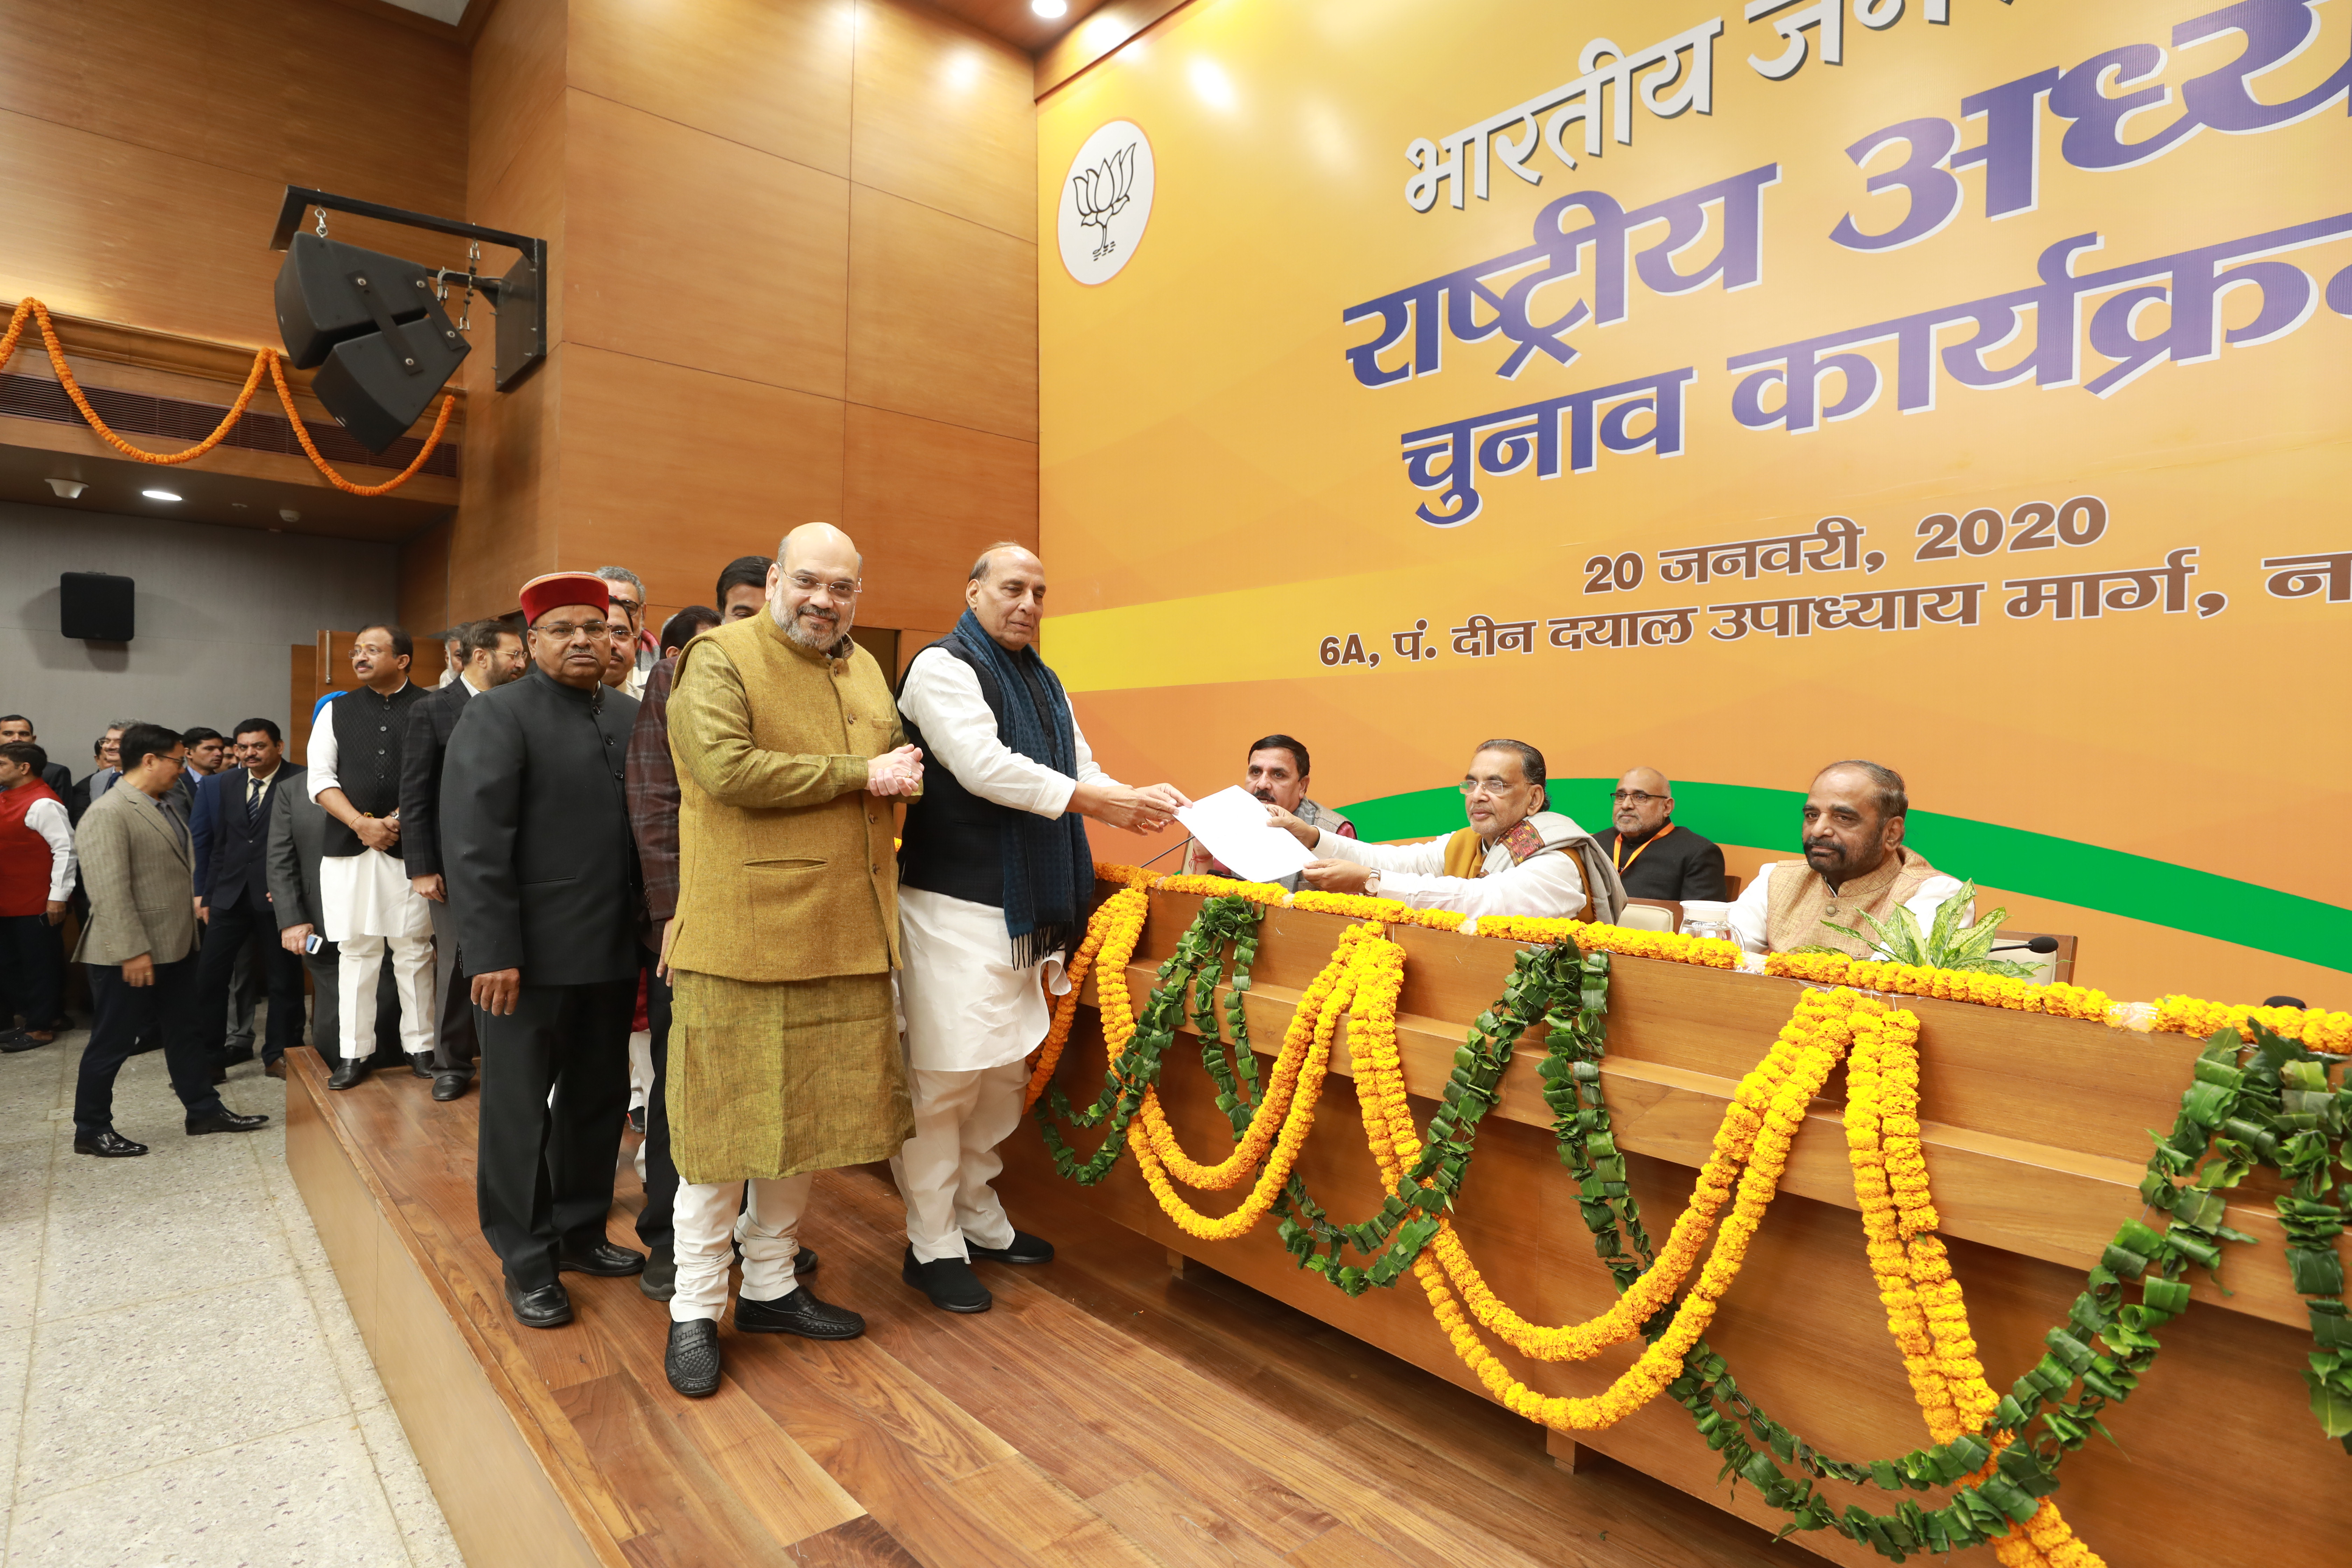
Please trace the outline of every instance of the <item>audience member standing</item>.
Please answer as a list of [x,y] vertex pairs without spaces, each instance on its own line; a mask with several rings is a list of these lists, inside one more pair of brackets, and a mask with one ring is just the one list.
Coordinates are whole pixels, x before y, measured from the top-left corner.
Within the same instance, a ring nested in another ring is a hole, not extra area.
[[284,1078],[283,1053],[302,1039],[303,994],[301,965],[279,942],[268,879],[267,853],[273,797],[281,787],[299,786],[306,770],[283,763],[279,727],[266,718],[241,721],[235,733],[239,765],[214,773],[200,789],[192,821],[197,895],[206,926],[198,975],[199,1015],[205,1047],[215,1068],[229,1065],[224,1047],[235,970],[250,962],[268,994],[269,1015],[261,1053],[268,1076]]
[[762,612],[766,605],[768,575],[774,563],[770,558],[751,555],[735,559],[723,568],[717,583],[716,594],[721,624],[730,624]]
[[444,666],[436,683],[436,689],[445,689],[457,679],[467,660],[467,652],[464,642],[465,626],[458,626],[446,630],[440,637],[444,654]]
[[74,798],[69,803],[69,813],[75,823],[120,777],[119,752],[120,739],[130,721],[117,721],[110,723],[93,746],[93,770],[76,784]]
[[436,1021],[430,915],[427,903],[411,886],[400,855],[399,781],[409,710],[427,693],[406,679],[414,647],[408,633],[395,626],[377,624],[360,630],[351,658],[361,686],[336,695],[312,730],[305,788],[331,818],[320,871],[324,935],[339,943],[342,1060],[329,1079],[331,1089],[349,1089],[368,1077],[370,1047],[363,1031],[373,1015],[382,958],[389,948],[400,998],[404,1047],[411,1059],[432,1050]]
[[[266,862],[270,900],[282,950],[299,956],[312,981],[311,1045],[331,1067],[341,1060],[340,952],[336,944],[320,934],[322,899],[320,878],[324,842],[333,820],[309,796],[299,765],[287,763],[271,802]],[[396,985],[379,985],[373,1033],[376,1057],[388,1058],[398,1052],[400,1040]],[[380,973],[391,966],[388,954],[378,962]]]
[[[16,1053],[52,1042],[63,1024],[61,953],[56,937],[76,881],[75,852],[66,807],[46,780],[47,754],[31,742],[0,742],[0,1052]],[[26,1020],[22,1028],[7,1027],[17,1014]]]
[[[0,744],[17,743],[39,745],[38,738],[29,719],[20,714],[0,715]],[[42,767],[41,779],[63,805],[72,791],[73,782],[69,767],[49,760]]]
[[188,1134],[254,1131],[269,1119],[228,1111],[214,1089],[211,1068],[197,1035],[193,846],[184,826],[163,803],[184,769],[184,744],[175,733],[154,724],[134,723],[121,737],[123,787],[96,801],[82,824],[78,845],[91,911],[74,957],[88,965],[97,1016],[80,1064],[75,1107],[75,1152],[108,1157],[143,1155],[147,1147],[119,1136],[111,1124],[112,1087],[121,1067],[141,1036],[159,1036]]
[[618,687],[633,698],[642,698],[646,677],[659,656],[652,638],[646,635],[645,619],[646,591],[641,580],[632,571],[617,566],[598,567],[594,574],[606,583],[613,618],[627,620],[626,637],[615,636],[628,661],[628,676]]
[[440,795],[447,741],[469,700],[521,676],[526,662],[520,636],[496,620],[481,620],[458,628],[466,660],[458,678],[420,703],[412,711],[403,753],[400,795],[403,858],[414,889],[427,901],[436,943],[436,987],[439,1009],[436,1047],[430,1065],[434,1098],[444,1102],[460,1098],[472,1079],[478,1052],[472,1003],[462,968],[457,924],[448,901],[440,830]]
[[624,793],[624,759],[638,703],[602,684],[611,637],[606,583],[588,574],[555,574],[526,583],[520,594],[534,668],[520,679],[467,701],[448,744],[442,794],[441,836],[451,904],[457,917],[484,1060],[478,1154],[478,1202],[484,1237],[503,1262],[508,1304],[525,1326],[551,1329],[572,1316],[561,1270],[614,1277],[640,1272],[645,1258],[605,1238],[627,1094],[626,1049],[636,983],[643,896]]

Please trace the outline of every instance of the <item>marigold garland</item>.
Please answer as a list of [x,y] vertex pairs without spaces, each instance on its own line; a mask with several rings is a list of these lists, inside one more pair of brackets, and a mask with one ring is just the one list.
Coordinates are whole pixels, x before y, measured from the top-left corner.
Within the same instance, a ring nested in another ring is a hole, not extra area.
[[[1129,886],[1105,902],[1089,921],[1087,935],[1066,966],[1067,992],[1055,999],[1049,1032],[1038,1049],[1023,1104],[1024,1114],[1032,1110],[1055,1072],[1075,1020],[1081,987],[1097,955],[1108,945],[1113,956],[1105,970],[1118,973],[1118,988],[1124,996],[1124,973],[1139,941],[1148,912],[1148,893],[1140,887]],[[1107,1038],[1112,1016],[1107,1005],[1103,1011]],[[1130,1034],[1132,1029],[1131,1013],[1126,1024]],[[1098,995],[1104,982],[1097,980]]]

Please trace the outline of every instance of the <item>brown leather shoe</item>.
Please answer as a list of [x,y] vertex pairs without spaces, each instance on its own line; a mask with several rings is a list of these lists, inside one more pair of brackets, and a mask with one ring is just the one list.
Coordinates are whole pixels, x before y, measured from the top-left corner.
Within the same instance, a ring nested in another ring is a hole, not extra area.
[[287,1068],[282,1059],[267,1061],[264,1065],[265,1075],[272,1079],[284,1079],[288,1075]]

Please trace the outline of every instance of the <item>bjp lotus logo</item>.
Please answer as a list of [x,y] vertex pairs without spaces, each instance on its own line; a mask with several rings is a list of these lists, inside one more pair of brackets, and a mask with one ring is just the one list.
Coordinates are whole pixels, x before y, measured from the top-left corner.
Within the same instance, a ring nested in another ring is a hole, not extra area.
[[1131,259],[1149,221],[1154,185],[1153,158],[1150,142],[1139,127],[1129,121],[1116,120],[1098,128],[1082,145],[1070,165],[1060,208],[1057,236],[1065,266],[1076,281],[1091,286],[1107,281]]
[[1131,143],[1097,167],[1081,172],[1072,179],[1073,194],[1082,226],[1098,227],[1102,232],[1101,244],[1091,252],[1091,259],[1101,260],[1111,255],[1118,246],[1110,232],[1110,219],[1127,209],[1130,202],[1137,143]]

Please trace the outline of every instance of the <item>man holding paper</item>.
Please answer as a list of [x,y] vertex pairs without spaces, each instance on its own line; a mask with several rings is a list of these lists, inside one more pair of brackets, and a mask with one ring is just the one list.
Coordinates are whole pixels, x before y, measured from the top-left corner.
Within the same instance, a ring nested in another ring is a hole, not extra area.
[[1468,914],[1567,918],[1613,921],[1626,899],[1614,867],[1591,837],[1566,816],[1547,810],[1546,769],[1541,752],[1522,741],[1497,739],[1481,742],[1460,785],[1470,823],[1449,837],[1410,845],[1365,845],[1308,825],[1277,806],[1267,805],[1268,817],[1318,856],[1299,874],[1315,889],[1393,899],[1416,908],[1454,910]]
[[1109,778],[1095,763],[1060,682],[1034,649],[1046,584],[1043,565],[1028,549],[1006,542],[982,552],[967,581],[967,610],[948,637],[919,652],[909,665],[898,703],[908,740],[928,756],[924,795],[908,807],[899,857],[901,980],[915,1131],[890,1163],[908,1208],[908,1243],[901,1277],[946,1311],[985,1311],[993,1300],[969,1262],[1042,1263],[1053,1258],[1051,1244],[1013,1227],[990,1184],[1002,1167],[994,1148],[1019,1122],[1028,1056],[1048,1032],[1047,984],[1067,991],[1061,967],[1085,932],[1095,879],[1082,816],[1148,833],[1160,828],[1188,799],[1167,784],[1137,790]]
[[[1276,733],[1255,742],[1248,750],[1244,782],[1236,791],[1265,804],[1280,806],[1302,822],[1349,838],[1357,837],[1355,826],[1345,816],[1307,797],[1310,762],[1306,745],[1287,734]],[[1186,874],[1233,877],[1240,874],[1220,858],[1197,833],[1187,848],[1184,868]],[[1304,885],[1296,870],[1272,878],[1244,878],[1250,880],[1268,880],[1294,893]]]

